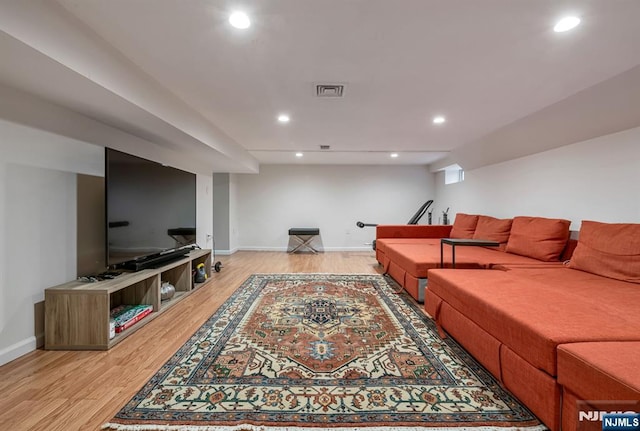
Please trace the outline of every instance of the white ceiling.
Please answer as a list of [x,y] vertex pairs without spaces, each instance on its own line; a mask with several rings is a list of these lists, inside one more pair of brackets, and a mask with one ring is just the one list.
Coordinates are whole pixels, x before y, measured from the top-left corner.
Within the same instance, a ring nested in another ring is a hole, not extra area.
[[[578,93],[583,92],[640,64],[640,0],[244,0],[234,1],[202,0],[57,0],[0,3],[0,54],[21,61],[1,62],[0,83],[17,87],[162,146],[180,151],[196,151],[201,159],[210,153],[212,171],[255,171],[254,157],[261,163],[297,163],[428,164],[465,149],[500,151],[487,140],[503,129],[518,125]],[[314,96],[315,83],[344,83],[345,97],[319,99]],[[570,12],[581,17],[583,23],[573,31],[561,34],[551,31],[557,19]],[[248,12],[253,24],[247,31],[234,30],[226,20],[235,8]],[[509,153],[512,158],[549,148],[547,143],[527,142],[527,148]],[[282,126],[275,119],[281,111],[291,115],[291,123]],[[447,123],[437,126],[430,122],[434,114],[446,115]],[[585,124],[604,120],[596,116],[580,118]],[[482,154],[482,164],[496,159]],[[320,151],[319,145],[331,145],[330,151]],[[306,153],[302,159],[293,156],[297,150]],[[397,159],[388,158],[391,151],[400,153]]]

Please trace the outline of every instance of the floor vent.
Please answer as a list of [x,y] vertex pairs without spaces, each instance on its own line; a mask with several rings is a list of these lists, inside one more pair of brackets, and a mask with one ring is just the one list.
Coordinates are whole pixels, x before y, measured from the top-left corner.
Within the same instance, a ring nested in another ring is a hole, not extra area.
[[316,97],[343,97],[344,89],[344,85],[338,84],[316,84]]
[[323,150],[328,150],[330,149],[330,145],[320,145],[320,149]]

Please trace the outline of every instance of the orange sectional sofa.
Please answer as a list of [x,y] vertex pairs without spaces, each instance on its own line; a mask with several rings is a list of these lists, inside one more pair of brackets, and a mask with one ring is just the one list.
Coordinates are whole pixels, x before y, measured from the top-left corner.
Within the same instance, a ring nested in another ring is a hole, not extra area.
[[[513,219],[499,219],[482,215],[471,215],[458,213],[453,226],[427,225],[378,225],[376,235],[376,257],[386,272],[415,299],[422,303],[428,279],[428,272],[440,267],[440,243],[442,238],[493,240],[501,243],[499,248],[471,247],[456,247],[456,268],[479,269],[488,269],[498,265],[527,266],[558,266],[569,256],[574,244],[569,239],[569,221],[560,219],[548,219],[537,217],[517,217]],[[444,246],[444,267],[451,268],[451,251],[449,246]]]
[[[568,231],[562,246],[558,226],[565,224],[549,219],[515,217],[503,251],[473,247],[456,250],[456,269],[438,269],[440,257],[439,239],[413,241],[379,238],[377,256],[392,277],[406,288],[417,299],[412,279],[428,278],[424,297],[425,309],[434,319],[441,330],[454,338],[552,430],[576,430],[578,425],[578,400],[640,400],[640,283],[640,225],[583,222],[578,242],[568,240]],[[380,226],[383,235],[400,228]],[[471,225],[468,215],[463,215],[461,225]],[[457,235],[458,217],[449,233]],[[564,266],[561,261],[570,257],[570,261]]]

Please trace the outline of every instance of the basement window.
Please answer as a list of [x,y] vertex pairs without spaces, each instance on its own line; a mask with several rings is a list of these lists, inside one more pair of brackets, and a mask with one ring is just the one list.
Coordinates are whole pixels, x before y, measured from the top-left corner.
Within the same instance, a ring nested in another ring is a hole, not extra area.
[[445,174],[445,184],[451,184],[458,183],[464,181],[464,170],[458,164],[454,164],[444,168]]

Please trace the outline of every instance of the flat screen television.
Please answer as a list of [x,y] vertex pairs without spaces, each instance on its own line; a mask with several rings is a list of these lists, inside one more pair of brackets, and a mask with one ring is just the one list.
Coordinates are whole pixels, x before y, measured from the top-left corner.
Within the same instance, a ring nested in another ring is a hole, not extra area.
[[140,269],[144,267],[140,262],[148,262],[161,261],[163,256],[175,255],[195,244],[196,222],[196,175],[152,161],[115,150],[106,147],[105,154],[105,174],[107,263],[109,267]]

